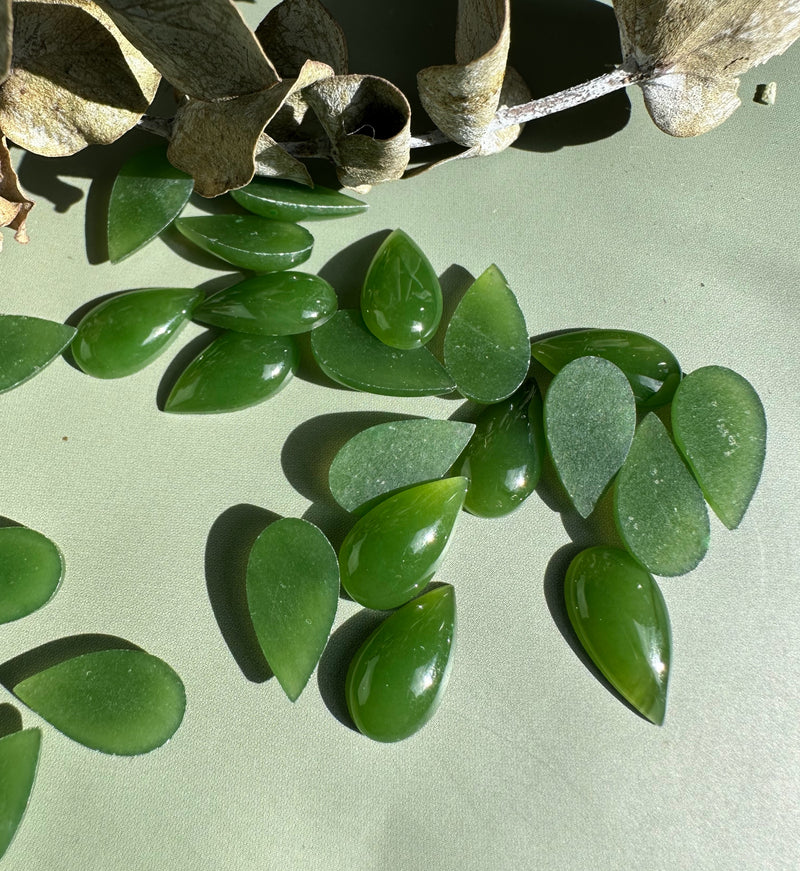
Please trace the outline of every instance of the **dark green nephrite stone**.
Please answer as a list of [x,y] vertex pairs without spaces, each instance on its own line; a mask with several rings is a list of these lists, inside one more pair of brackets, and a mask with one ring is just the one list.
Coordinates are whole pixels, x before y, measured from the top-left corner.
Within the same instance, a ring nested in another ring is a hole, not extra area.
[[0,859],[4,856],[20,824],[28,805],[36,774],[42,734],[38,728],[32,728],[11,733],[0,738]]
[[64,567],[63,559],[57,546],[40,532],[24,527],[11,526],[0,528],[0,624],[13,621],[32,613],[45,604],[55,593],[63,577]]
[[661,726],[664,720],[671,653],[671,634],[669,617],[661,591],[651,575],[623,550],[599,545],[583,551],[572,560],[566,575],[565,596],[568,614],[579,640],[591,659],[618,692],[651,722]]
[[353,215],[363,212],[369,207],[364,202],[331,189],[318,185],[312,188],[286,179],[255,179],[242,188],[231,191],[231,196],[244,208],[255,214],[274,220],[294,222],[314,220],[322,220]]
[[19,315],[0,315],[0,393],[13,389],[36,375],[65,350],[75,335],[75,328],[67,325],[35,317]]
[[441,702],[451,667],[456,625],[455,592],[451,585],[443,585],[408,603],[386,619],[367,639],[351,661],[346,680],[346,697],[349,711],[357,728],[366,736],[379,742],[395,742],[411,736],[425,725],[435,713]]

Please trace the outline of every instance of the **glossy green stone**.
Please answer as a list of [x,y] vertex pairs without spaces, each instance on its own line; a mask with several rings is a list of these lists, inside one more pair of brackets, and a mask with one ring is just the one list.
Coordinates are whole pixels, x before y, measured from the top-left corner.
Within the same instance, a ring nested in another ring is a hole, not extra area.
[[64,567],[62,556],[55,544],[39,532],[25,527],[10,526],[0,528],[0,623],[7,623],[32,613],[45,604],[55,593],[63,577]]
[[193,360],[181,374],[171,391],[163,409],[168,412],[186,414],[218,413],[245,409],[269,399],[287,384],[299,365],[299,350],[294,337],[259,336],[227,332],[219,336]]
[[568,615],[579,640],[591,659],[618,692],[646,718],[660,726],[664,721],[671,654],[671,632],[669,616],[661,591],[651,575],[623,550],[599,545],[583,551],[574,558],[568,569],[565,582],[565,596]]
[[[469,486],[464,506],[470,513],[484,517],[500,517],[508,514],[519,506],[534,490],[540,477],[545,449],[542,427],[541,400],[538,390],[531,394],[530,388],[524,387],[509,398],[487,407],[478,418],[475,432],[464,453],[454,468],[455,472],[469,479]],[[533,411],[529,410],[532,403],[539,407]]]
[[360,511],[379,498],[410,486],[439,478],[446,474],[466,446],[475,428],[475,424],[448,420],[412,419],[392,421],[368,428],[350,439],[338,452],[329,469],[329,486],[334,499],[347,511]]
[[650,412],[638,426],[629,454],[616,479],[614,495],[615,520],[625,546],[648,571],[661,576],[674,576],[687,573],[697,566],[707,551],[710,533],[708,515],[702,492],[680,456],[662,422]]
[[405,350],[420,348],[435,334],[442,316],[443,304],[441,288],[435,271],[423,252],[403,230],[396,229],[383,241],[370,264],[361,292],[361,311],[367,328],[383,343],[392,347]]
[[143,247],[160,233],[181,213],[193,190],[193,178],[172,166],[167,158],[165,145],[158,145],[143,150],[132,157],[122,166],[112,188],[109,204],[108,223],[108,245],[110,262],[116,263]]
[[383,610],[399,607],[424,589],[437,570],[443,559],[465,498],[468,482],[461,476],[417,485],[387,498],[364,515],[349,532],[340,548],[339,559],[342,586],[353,599],[368,608]]
[[340,310],[324,324],[311,332],[311,345],[314,356],[323,372],[336,382],[353,389],[384,395],[401,396],[441,395],[455,390],[455,383],[444,368],[427,348],[404,350],[391,348],[379,340],[366,328],[359,312],[351,310]]
[[688,462],[708,503],[723,523],[730,529],[736,528],[742,520],[759,482],[765,457],[767,428],[764,410],[757,393],[746,379],[729,369],[717,366],[710,366],[695,371],[684,378],[675,395],[671,410],[673,435],[679,449]]
[[293,223],[273,221],[254,215],[210,215],[175,219],[174,225],[188,239],[202,249],[237,267],[258,272],[269,272],[287,269],[299,265],[310,257],[313,245],[313,237],[305,228]]
[[67,325],[39,318],[19,315],[0,315],[0,393],[13,389],[36,375],[65,350],[75,335],[75,328]]
[[253,276],[222,290],[210,297],[194,311],[193,318],[198,321],[238,332],[265,335],[291,335],[307,332],[328,320],[338,309],[338,300],[335,290],[328,282],[316,275],[294,271],[284,271]]
[[256,214],[273,220],[293,222],[315,220],[321,220],[354,215],[365,211],[368,207],[366,203],[331,189],[318,185],[312,188],[288,180],[278,179],[257,179],[242,188],[231,191],[231,195],[242,207]]
[[481,403],[492,403],[507,398],[517,390],[527,375],[530,362],[530,344],[525,320],[516,298],[498,267],[492,264],[470,287],[459,303],[449,323],[444,340],[444,361],[460,392],[467,397]]
[[357,728],[366,736],[379,742],[396,742],[413,735],[429,721],[440,705],[450,672],[454,647],[456,622],[455,591],[451,585],[443,585],[410,602],[388,617],[367,639],[352,659],[346,679],[346,698],[349,711]]
[[177,674],[163,661],[138,649],[96,650],[59,663],[22,681],[13,688],[14,694],[30,708],[70,738],[90,748],[114,755],[135,755],[148,752],[160,746],[172,736],[182,721],[186,703],[183,684]]
[[182,327],[188,322],[194,308],[204,297],[200,290],[173,288],[147,288],[121,294],[101,302],[85,315],[79,324],[71,349],[74,359],[84,372],[98,378],[109,379],[127,376],[139,371],[156,359],[173,341]]
[[607,329],[586,329],[551,336],[531,344],[531,355],[552,373],[557,373],[569,362],[583,356],[597,356],[611,361],[623,371],[630,382],[637,404],[648,409],[665,404],[670,401],[681,378],[681,370],[677,359],[664,345],[643,334],[623,330]]
[[41,740],[41,731],[37,728],[31,728],[6,735],[0,738],[0,858],[3,857],[12,841],[27,808],[35,779],[39,756]]
[[339,594],[339,571],[336,553],[326,537],[316,526],[301,519],[283,518],[269,525],[257,539],[250,553],[247,569],[246,584],[248,607],[259,643],[271,668],[288,697],[295,702],[306,685],[325,647],[336,613]]
[[582,357],[567,364],[554,378],[549,387],[544,403],[544,428],[549,451],[558,475],[578,513],[585,518],[592,512],[597,501],[626,458],[634,433],[636,421],[636,407],[630,384],[621,370],[612,363],[599,357]]

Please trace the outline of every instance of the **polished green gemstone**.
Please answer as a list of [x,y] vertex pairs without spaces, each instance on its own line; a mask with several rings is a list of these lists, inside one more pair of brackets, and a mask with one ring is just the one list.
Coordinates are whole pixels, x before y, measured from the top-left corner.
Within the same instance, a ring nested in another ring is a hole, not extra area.
[[75,328],[67,325],[35,317],[16,315],[0,315],[0,393],[13,389],[33,377],[65,350],[75,335]]
[[710,366],[695,371],[684,378],[675,395],[671,410],[673,433],[677,446],[688,462],[708,503],[723,523],[730,529],[736,528],[742,520],[760,479],[766,448],[766,418],[760,399],[748,381],[730,369],[718,366]]
[[41,741],[41,732],[37,727],[11,733],[0,738],[0,859],[5,854],[27,809],[36,774]]
[[[488,406],[478,417],[475,431],[464,453],[453,470],[470,481],[464,507],[473,514],[484,517],[497,517],[506,515],[518,507],[533,491],[539,480],[545,448],[542,428],[541,399],[537,390],[525,387],[501,402]],[[529,409],[533,402],[539,407],[534,410]]]
[[702,492],[680,456],[663,424],[655,414],[649,413],[638,426],[629,454],[617,477],[614,492],[614,507],[616,524],[626,547],[647,570],[660,576],[673,576],[685,574],[697,566],[707,551],[710,535],[708,514]]
[[336,613],[339,594],[339,570],[335,551],[323,533],[311,523],[297,518],[284,518],[274,522],[261,533],[250,552],[246,577],[247,601],[255,632],[268,663],[288,697],[295,702],[306,685],[325,647]]
[[445,420],[411,419],[391,421],[368,428],[352,438],[339,450],[329,469],[329,486],[334,499],[348,511],[360,511],[379,498],[410,486],[439,478],[446,474],[466,446],[476,426],[471,423]]
[[37,531],[21,526],[0,527],[0,624],[13,621],[32,613],[45,604],[55,593],[63,577],[64,567],[62,556],[54,543]]
[[226,332],[219,336],[193,360],[181,374],[171,391],[164,407],[165,411],[173,413],[198,414],[234,411],[247,408],[262,402],[274,395],[287,384],[299,365],[299,350],[295,339],[290,336],[281,337],[263,336]]
[[367,639],[352,659],[346,679],[346,698],[349,711],[357,728],[366,736],[379,742],[395,742],[413,735],[429,721],[440,705],[451,669],[456,627],[455,592],[451,585],[443,585],[410,602],[384,620]]
[[340,550],[339,559],[342,586],[353,599],[368,608],[383,610],[398,607],[417,595],[432,578],[444,558],[457,519],[464,502],[468,481],[461,476],[421,484],[392,495],[373,508],[358,521],[345,538]]
[[181,213],[193,190],[193,180],[191,176],[173,167],[167,159],[165,146],[158,145],[143,150],[127,160],[120,170],[111,191],[108,216],[108,251],[111,262],[116,263],[143,247],[160,233]]
[[449,323],[444,339],[444,358],[446,367],[463,395],[478,402],[487,403],[497,402],[508,397],[517,390],[527,375],[530,362],[530,343],[523,313],[503,274],[495,265],[490,265],[470,287],[459,303]]
[[625,459],[631,444],[636,422],[636,411],[634,397],[628,380],[616,365],[600,357],[582,357],[567,364],[555,377],[551,383],[544,401],[544,426],[548,447],[557,473],[578,513],[585,518],[592,512],[597,501]]
[[121,294],[101,302],[85,315],[78,326],[77,334],[72,342],[71,351],[76,362],[84,372],[98,378],[108,379],[128,376],[142,369],[154,360],[167,348],[190,318],[193,310],[203,297],[202,291],[177,288],[147,288]]
[[239,332],[264,335],[291,335],[306,332],[322,324],[334,314],[339,306],[336,292],[328,282],[316,275],[294,271],[284,271],[252,276],[214,294],[194,311],[193,318],[200,322]]
[[351,310],[340,310],[324,324],[311,332],[312,352],[322,371],[336,382],[353,389],[379,394],[397,396],[420,396],[445,394],[455,389],[455,384],[444,368],[427,348],[404,350],[391,348],[379,340],[367,329],[359,312]]
[[26,705],[70,738],[93,749],[116,755],[135,755],[145,753],[160,746],[172,736],[182,721],[185,708],[185,690],[180,678],[165,662],[139,649],[113,649],[87,653],[56,664],[18,683],[12,690]]
[[366,203],[331,189],[318,185],[312,188],[288,180],[278,179],[257,179],[242,188],[231,191],[231,195],[242,207],[256,214],[273,220],[293,222],[315,220],[321,220],[354,215],[365,211],[368,207]]
[[443,304],[441,288],[435,271],[423,252],[403,230],[396,229],[383,241],[370,264],[361,292],[361,310],[366,326],[383,343],[392,347],[406,350],[420,348],[435,334],[442,316]]
[[204,250],[237,267],[258,272],[271,272],[292,268],[310,258],[314,237],[304,228],[292,223],[273,221],[254,215],[212,215],[180,218],[173,223],[185,237]]
[[671,633],[669,616],[661,591],[651,575],[625,552],[617,548],[598,546],[582,551],[570,562],[565,581],[565,598],[568,615],[579,640],[591,659],[616,690],[647,719],[659,726],[664,721],[671,653]]
[[636,401],[641,407],[650,408],[665,404],[670,401],[681,378],[681,370],[677,359],[664,345],[643,334],[623,330],[607,329],[586,329],[554,335],[534,342],[531,346],[531,355],[552,373],[558,373],[566,364],[580,357],[595,356],[609,360],[623,371],[630,382]]

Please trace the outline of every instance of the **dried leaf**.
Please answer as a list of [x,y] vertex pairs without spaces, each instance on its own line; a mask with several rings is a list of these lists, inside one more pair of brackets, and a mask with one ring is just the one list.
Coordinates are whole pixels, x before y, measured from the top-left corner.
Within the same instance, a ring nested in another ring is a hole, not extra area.
[[245,185],[252,180],[256,167],[256,151],[260,162],[266,162],[276,170],[288,172],[290,177],[308,183],[308,176],[295,165],[300,163],[285,152],[280,158],[275,150],[281,148],[273,142],[261,141],[264,128],[289,96],[314,82],[334,74],[329,66],[315,61],[308,61],[303,66],[297,79],[281,81],[267,89],[221,101],[190,99],[177,110],[168,155],[170,163],[195,177],[195,191],[205,197],[212,197]]
[[288,153],[268,134],[263,133],[259,136],[255,151],[255,161],[256,173],[260,176],[291,180],[308,186],[313,187],[313,182],[306,166],[300,161]]
[[692,136],[706,132],[721,123],[740,105],[737,76],[783,51],[800,36],[800,0],[658,0],[644,4],[637,0],[615,0],[614,6],[620,29],[625,66],[646,74],[647,80],[641,85],[648,110],[659,128],[673,136]]
[[[12,165],[9,151],[7,147],[5,137],[0,136],[0,227],[8,226],[15,231],[15,237],[17,241],[24,244],[29,241],[25,225],[28,213],[34,204],[20,190],[17,176]],[[2,250],[2,236],[0,236],[0,250]]]
[[12,7],[12,0],[0,0],[0,84],[6,79],[9,73],[11,65],[12,49],[12,32],[13,28]]
[[0,88],[0,128],[8,138],[32,152],[47,156],[62,156],[72,154],[90,144],[109,144],[135,125],[154,97],[159,80],[158,73],[137,50],[127,42],[104,13],[87,0],[19,0],[14,6],[14,37],[11,73]]
[[331,142],[331,150],[340,182],[347,187],[362,189],[381,182],[400,178],[408,164],[410,153],[410,107],[403,93],[391,83],[381,77],[366,75],[347,75],[332,77],[316,83],[304,91],[307,101],[319,119]]

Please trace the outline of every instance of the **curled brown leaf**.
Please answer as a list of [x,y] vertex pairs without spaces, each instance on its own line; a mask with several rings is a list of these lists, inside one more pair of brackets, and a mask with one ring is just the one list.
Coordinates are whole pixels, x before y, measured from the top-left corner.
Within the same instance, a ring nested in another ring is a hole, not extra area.
[[[28,214],[34,204],[20,189],[17,176],[12,164],[5,137],[0,135],[0,227],[7,226],[15,231],[15,239],[22,244],[29,242],[25,224]],[[2,236],[0,236],[0,250],[2,250]]]
[[0,0],[0,84],[6,79],[10,71],[12,51],[12,32],[13,28],[12,5],[12,0]]

